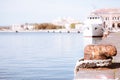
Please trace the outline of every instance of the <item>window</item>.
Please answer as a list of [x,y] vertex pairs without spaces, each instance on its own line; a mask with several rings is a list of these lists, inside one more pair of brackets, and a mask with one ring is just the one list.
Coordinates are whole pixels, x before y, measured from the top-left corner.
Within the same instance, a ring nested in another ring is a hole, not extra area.
[[114,18],[116,17],[112,17],[112,20],[116,19]]
[[114,20],[114,17],[112,17],[112,20]]
[[112,27],[115,28],[115,24],[113,22]]
[[88,26],[87,29],[89,30]]
[[97,30],[97,27],[95,27],[95,30]]
[[118,22],[117,27],[120,28],[120,23],[119,24]]
[[116,20],[116,17],[113,17],[112,20]]
[[104,19],[107,20],[107,17]]
[[105,20],[109,20],[109,17],[105,17]]
[[117,17],[117,20],[119,20],[119,17]]

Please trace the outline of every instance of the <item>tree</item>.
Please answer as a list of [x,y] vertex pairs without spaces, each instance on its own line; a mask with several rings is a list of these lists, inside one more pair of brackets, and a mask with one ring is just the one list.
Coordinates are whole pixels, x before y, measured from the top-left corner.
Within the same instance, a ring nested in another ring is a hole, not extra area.
[[73,23],[70,25],[71,29],[75,29],[75,23]]
[[41,24],[37,24],[35,25],[35,29],[39,30],[40,29],[61,29],[63,27],[61,26],[56,25],[49,23],[43,23]]

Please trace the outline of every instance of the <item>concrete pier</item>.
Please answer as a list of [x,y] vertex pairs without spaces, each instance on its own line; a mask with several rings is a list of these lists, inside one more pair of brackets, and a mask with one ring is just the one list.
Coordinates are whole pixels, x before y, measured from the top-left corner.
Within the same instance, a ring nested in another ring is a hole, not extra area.
[[109,37],[108,35],[107,38],[102,39],[102,41],[97,44],[111,44],[115,46],[116,46],[117,50],[117,54],[114,58],[113,56],[113,61],[112,65],[108,67],[94,68],[84,69],[80,68],[78,73],[75,75],[74,80],[120,80],[120,32],[116,32],[118,33],[110,33]]

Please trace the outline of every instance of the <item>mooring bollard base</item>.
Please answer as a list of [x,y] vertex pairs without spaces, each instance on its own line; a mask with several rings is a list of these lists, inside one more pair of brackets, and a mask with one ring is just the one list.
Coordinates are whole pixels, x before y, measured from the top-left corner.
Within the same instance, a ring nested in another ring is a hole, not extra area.
[[77,61],[74,72],[75,72],[75,75],[79,70],[79,68],[93,68],[100,67],[104,67],[108,66],[112,64],[112,59],[98,60],[87,60],[81,59]]

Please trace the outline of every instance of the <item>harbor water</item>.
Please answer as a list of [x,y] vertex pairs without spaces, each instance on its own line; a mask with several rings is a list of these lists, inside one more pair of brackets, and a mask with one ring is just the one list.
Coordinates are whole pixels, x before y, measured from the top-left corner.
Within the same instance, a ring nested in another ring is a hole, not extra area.
[[4,33],[0,33],[0,80],[73,80],[74,76],[74,69],[76,61],[80,58],[83,57],[83,51],[84,47],[86,44],[99,42],[100,39],[87,38],[83,38],[82,34],[80,33],[49,33],[31,32],[32,33],[26,32],[17,33],[11,32],[2,32]]

